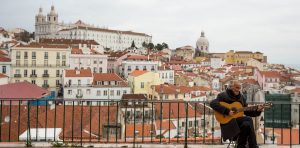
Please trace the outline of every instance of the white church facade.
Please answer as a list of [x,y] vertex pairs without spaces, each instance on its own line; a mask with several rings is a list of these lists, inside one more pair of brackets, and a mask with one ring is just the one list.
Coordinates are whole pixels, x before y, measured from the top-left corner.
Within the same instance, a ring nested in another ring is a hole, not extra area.
[[43,14],[42,8],[39,9],[39,13],[35,17],[35,38],[37,41],[41,38],[53,38],[60,39],[58,38],[71,39],[94,40],[100,44],[104,48],[108,48],[114,50],[123,50],[131,46],[132,42],[134,41],[136,47],[142,47],[143,42],[147,43],[147,44],[152,42],[152,36],[145,33],[140,33],[131,31],[127,31],[115,30],[104,28],[100,28],[90,25],[84,23],[80,20],[73,24],[66,24],[58,22],[58,15],[55,11],[54,6],[51,6],[51,9],[47,16]]

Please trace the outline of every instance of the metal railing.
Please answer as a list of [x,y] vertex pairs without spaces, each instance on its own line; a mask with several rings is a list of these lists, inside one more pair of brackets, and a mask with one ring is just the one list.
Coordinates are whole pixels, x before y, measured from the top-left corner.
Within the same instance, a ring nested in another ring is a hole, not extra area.
[[[7,99],[0,99],[0,117],[1,121],[0,128],[0,142],[17,142],[21,141],[29,143],[34,142],[49,142],[76,143],[81,145],[85,143],[118,143],[141,144],[184,144],[185,146],[196,144],[222,144],[227,143],[221,140],[219,123],[215,120],[213,110],[208,106],[208,102],[204,102],[196,101],[192,102],[180,101],[141,101],[131,100],[127,101],[113,100],[79,99],[69,99],[63,100],[59,99],[51,100],[29,100]],[[300,145],[300,128],[299,130],[300,107],[300,103],[273,102],[274,107],[266,110],[262,117],[254,119],[259,144]],[[296,107],[299,113],[288,116],[286,112],[296,111]],[[294,118],[299,118],[295,122]]]

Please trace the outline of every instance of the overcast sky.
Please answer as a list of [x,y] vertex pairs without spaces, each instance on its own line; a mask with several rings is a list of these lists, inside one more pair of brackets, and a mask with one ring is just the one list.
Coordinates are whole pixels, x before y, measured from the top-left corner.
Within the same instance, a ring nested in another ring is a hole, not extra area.
[[48,13],[52,4],[54,5],[59,17],[59,22],[63,21],[66,23],[75,22],[79,19],[86,23],[101,27],[105,26],[111,29],[129,30],[146,33],[152,35],[154,43],[166,42],[172,48],[188,45],[194,46],[202,30],[203,30],[210,43],[210,52],[225,52],[229,50],[238,50],[259,51],[267,55],[269,63],[296,64],[300,64],[300,0],[194,0],[95,0],[12,0],[0,0],[0,27],[4,27],[5,29],[18,27],[23,28],[29,31],[34,31],[34,20],[35,16],[38,12],[39,7],[42,7],[44,14]]

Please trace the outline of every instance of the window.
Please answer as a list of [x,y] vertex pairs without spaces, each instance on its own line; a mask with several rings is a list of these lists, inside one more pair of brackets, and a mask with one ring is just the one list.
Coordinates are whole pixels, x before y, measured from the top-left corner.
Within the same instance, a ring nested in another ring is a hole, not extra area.
[[56,86],[60,85],[60,81],[58,80],[56,80]]
[[95,73],[97,72],[97,68],[95,66],[93,69],[94,74]]
[[32,59],[36,59],[36,52],[32,52]]
[[48,80],[44,80],[44,85],[48,85]]
[[21,55],[20,51],[17,51],[16,54],[16,59],[20,59],[20,53]]
[[61,53],[57,52],[56,57],[56,59],[60,59],[60,54]]
[[78,85],[81,85],[81,80],[78,80]]
[[99,73],[102,73],[102,68],[99,68]]
[[94,64],[97,64],[97,62],[98,61],[94,60]]
[[62,53],[62,59],[66,59],[66,53]]
[[68,94],[71,95],[72,95],[72,90],[68,90]]
[[28,60],[24,60],[24,66],[28,66]]
[[92,90],[88,89],[86,90],[86,94],[88,94],[89,95],[91,91]]
[[36,84],[35,80],[32,80],[31,82],[32,84]]
[[166,100],[169,99],[169,95],[166,94],[165,97]]
[[48,60],[44,60],[44,66],[48,66]]
[[24,52],[24,59],[28,59],[28,52]]
[[193,121],[189,121],[189,127],[192,127],[193,125]]
[[27,77],[27,70],[24,70],[24,77]]
[[56,70],[56,77],[59,77],[60,75],[60,70]]
[[48,74],[48,70],[44,70],[44,74]]
[[66,61],[62,61],[62,66],[66,66]]
[[182,127],[185,127],[185,122],[182,122]]
[[110,90],[110,96],[114,96],[114,90]]
[[6,66],[2,66],[2,73],[6,74]]
[[60,60],[56,60],[56,66],[59,66],[60,64]]
[[135,70],[139,70],[139,68],[140,67],[136,66]]
[[15,74],[20,74],[20,70],[18,69],[16,69]]
[[117,91],[117,96],[120,96],[120,92],[122,91],[118,90]]
[[141,88],[144,88],[144,82],[141,82]]
[[45,52],[44,55],[44,59],[48,59],[48,52]]
[[105,96],[109,95],[107,93],[107,90],[104,90],[103,95]]
[[16,60],[16,66],[20,66],[20,60]]
[[101,95],[101,91],[99,90],[97,90],[97,94],[95,95],[100,96]]
[[36,71],[34,70],[32,70],[32,75],[35,75],[36,73]]
[[32,66],[36,66],[36,60],[32,60]]

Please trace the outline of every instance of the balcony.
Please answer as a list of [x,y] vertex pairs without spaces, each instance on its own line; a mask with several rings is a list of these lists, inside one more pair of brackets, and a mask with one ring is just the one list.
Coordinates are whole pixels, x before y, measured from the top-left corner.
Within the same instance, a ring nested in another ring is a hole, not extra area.
[[31,74],[30,77],[32,78],[36,78],[37,76],[37,74]]
[[[192,148],[201,147],[211,147],[220,148],[227,147],[229,141],[222,141],[220,137],[219,123],[215,121],[212,111],[206,106],[209,102],[153,101],[149,100],[142,103],[151,103],[151,107],[140,107],[134,106],[130,109],[123,106],[121,100],[83,99],[75,99],[33,100],[28,101],[12,99],[0,99],[1,105],[0,111],[2,117],[9,117],[10,120],[2,122],[1,127],[0,146],[25,146],[25,144],[32,144],[32,146],[46,146],[50,147],[56,144],[62,144],[66,146],[117,147],[188,147]],[[286,118],[291,114],[291,107],[298,107],[300,103],[273,102],[274,107],[265,111],[264,118],[259,118],[254,120],[254,127],[257,133],[257,137],[260,147],[276,147],[281,146],[300,147],[299,134],[299,123],[292,122],[292,118]],[[131,104],[138,104],[131,100]],[[300,117],[299,113],[293,116]],[[82,98],[82,93],[77,95]],[[164,129],[157,128],[162,126]],[[170,130],[172,132],[164,132]],[[289,115],[284,114],[289,112]]]
[[16,78],[20,78],[21,76],[21,74],[14,74],[15,79]]
[[42,87],[45,88],[49,88],[49,84],[43,84]]
[[44,74],[41,76],[45,78],[49,77],[49,74]]

